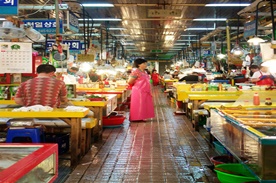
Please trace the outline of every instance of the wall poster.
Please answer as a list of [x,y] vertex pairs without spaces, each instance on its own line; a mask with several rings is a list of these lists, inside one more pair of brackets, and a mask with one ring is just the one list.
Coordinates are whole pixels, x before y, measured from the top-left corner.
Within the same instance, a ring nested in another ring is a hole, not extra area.
[[0,73],[32,73],[32,43],[11,42],[0,42]]

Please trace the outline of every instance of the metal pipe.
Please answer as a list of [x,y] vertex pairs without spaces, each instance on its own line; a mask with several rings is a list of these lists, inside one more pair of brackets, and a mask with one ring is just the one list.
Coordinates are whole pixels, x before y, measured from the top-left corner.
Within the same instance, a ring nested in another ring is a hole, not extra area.
[[256,11],[255,22],[256,20],[255,25],[255,35],[257,38],[258,34],[258,16],[259,12],[258,14],[259,8],[259,4],[263,3],[264,2],[266,1],[262,1],[258,2],[258,3],[256,7]]
[[58,0],[55,0],[55,9],[56,23],[56,35],[59,35],[60,33],[60,29],[59,14],[59,4]]
[[[21,10],[54,10],[56,9],[56,5],[44,5],[46,6],[38,5],[33,5],[25,4],[21,4],[17,7]],[[68,9],[68,5],[66,4],[59,5],[58,3],[58,6],[61,11],[62,10],[66,10]]]
[[274,15],[273,2],[274,1],[270,0],[271,13],[272,25],[272,40],[275,40],[276,39],[275,30],[275,26]]
[[230,54],[231,47],[230,42],[230,28],[228,23],[228,19],[226,22],[226,34],[227,46],[227,50],[228,62],[227,60],[228,68],[229,68]]

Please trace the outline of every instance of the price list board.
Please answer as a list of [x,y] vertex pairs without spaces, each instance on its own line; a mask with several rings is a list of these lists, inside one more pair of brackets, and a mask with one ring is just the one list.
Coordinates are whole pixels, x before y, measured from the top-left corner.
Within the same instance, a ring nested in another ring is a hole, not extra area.
[[32,73],[32,43],[28,43],[10,42],[0,42],[0,73]]

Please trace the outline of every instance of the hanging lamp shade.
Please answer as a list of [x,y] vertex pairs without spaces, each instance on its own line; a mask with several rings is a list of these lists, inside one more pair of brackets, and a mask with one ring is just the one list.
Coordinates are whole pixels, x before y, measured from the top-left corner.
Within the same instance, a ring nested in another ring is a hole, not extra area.
[[13,39],[16,38],[21,38],[25,36],[25,32],[24,29],[15,27],[12,22],[8,21],[3,21],[2,26],[0,28],[0,39],[7,40]]
[[259,44],[264,42],[266,41],[256,36],[252,38],[247,41],[249,43],[255,45],[259,45]]
[[242,56],[244,53],[244,49],[237,44],[235,46],[231,51],[232,54],[236,56]]

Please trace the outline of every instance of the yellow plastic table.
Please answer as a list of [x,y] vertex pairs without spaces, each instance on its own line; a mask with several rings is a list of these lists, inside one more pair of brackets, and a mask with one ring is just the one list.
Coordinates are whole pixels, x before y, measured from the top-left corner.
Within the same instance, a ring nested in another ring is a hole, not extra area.
[[55,109],[52,111],[46,111],[34,112],[30,111],[26,112],[16,112],[11,110],[13,109],[0,109],[0,117],[7,118],[56,118],[60,119],[69,125],[71,128],[70,148],[71,154],[71,166],[76,166],[80,158],[81,154],[80,155],[81,149],[81,130],[82,132],[81,125],[81,118],[85,117],[88,114],[89,110],[82,112],[79,111],[69,112],[62,109]]
[[114,111],[117,106],[117,95],[115,94],[107,94],[109,95],[104,95],[108,99],[105,101],[90,101],[88,100],[82,101],[79,99],[75,99],[70,101],[76,106],[83,106],[88,108],[92,111],[94,112],[94,117],[98,119],[98,123],[93,129],[93,135],[95,139],[94,140],[102,139],[101,138],[102,136],[103,126],[102,122],[103,116],[107,116],[108,115],[113,111]]

